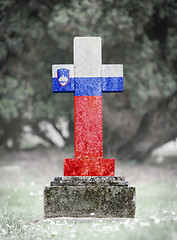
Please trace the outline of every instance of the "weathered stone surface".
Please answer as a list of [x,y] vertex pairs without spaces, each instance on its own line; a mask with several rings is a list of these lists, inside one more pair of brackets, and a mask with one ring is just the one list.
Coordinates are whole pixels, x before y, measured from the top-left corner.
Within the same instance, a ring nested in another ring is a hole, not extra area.
[[121,177],[63,177],[59,178],[59,177],[54,179],[56,181],[51,182],[51,186],[46,186],[44,190],[44,211],[45,217],[106,217],[104,218],[112,217],[121,218],[119,217],[128,218],[133,218],[135,215],[135,187],[128,187],[128,183]]
[[113,176],[107,177],[98,177],[100,176],[92,177],[88,176],[78,177],[79,176],[75,177],[66,176],[62,177],[55,177],[53,181],[49,184],[52,186],[79,186],[96,185],[109,186],[128,186],[128,182],[127,181],[126,182],[124,177],[117,177]]

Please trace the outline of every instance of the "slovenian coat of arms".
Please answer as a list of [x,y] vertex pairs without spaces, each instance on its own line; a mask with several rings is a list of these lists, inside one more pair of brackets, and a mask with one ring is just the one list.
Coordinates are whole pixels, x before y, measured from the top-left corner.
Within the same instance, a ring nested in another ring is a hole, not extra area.
[[69,69],[63,68],[59,69],[57,71],[57,80],[59,84],[63,87],[67,85],[69,81]]

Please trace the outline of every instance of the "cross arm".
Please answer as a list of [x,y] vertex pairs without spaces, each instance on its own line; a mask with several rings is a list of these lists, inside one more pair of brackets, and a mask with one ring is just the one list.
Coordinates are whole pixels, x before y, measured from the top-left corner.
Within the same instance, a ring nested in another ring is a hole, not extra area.
[[[59,92],[73,92],[75,91],[74,76],[74,66],[73,64],[63,65],[65,64],[60,65],[54,64],[56,65],[52,65],[52,73],[53,87],[53,91],[54,93]],[[64,81],[62,81],[62,76],[64,79]]]
[[119,64],[103,64],[102,67],[102,91],[105,92],[123,92],[123,65]]

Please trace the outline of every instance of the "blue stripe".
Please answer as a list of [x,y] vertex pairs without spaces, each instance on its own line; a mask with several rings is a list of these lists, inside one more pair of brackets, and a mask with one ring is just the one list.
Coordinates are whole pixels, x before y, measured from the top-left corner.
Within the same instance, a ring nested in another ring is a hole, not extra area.
[[103,76],[102,81],[102,91],[105,92],[123,92],[123,77],[106,77],[104,78]]
[[91,77],[82,78],[78,77],[80,78],[75,78],[75,96],[101,96],[102,94],[101,82],[101,78]]
[[53,78],[53,92],[74,92],[75,97],[76,96],[101,96],[103,91],[104,92],[122,92],[123,90],[123,77],[87,77],[85,78],[81,77],[78,77],[74,78],[70,78],[68,84],[64,87],[59,84],[57,80],[57,78]]
[[61,86],[57,80],[57,78],[53,78],[53,92],[74,92],[75,90],[74,82],[74,78],[70,78],[69,81],[66,86],[62,87],[64,86]]

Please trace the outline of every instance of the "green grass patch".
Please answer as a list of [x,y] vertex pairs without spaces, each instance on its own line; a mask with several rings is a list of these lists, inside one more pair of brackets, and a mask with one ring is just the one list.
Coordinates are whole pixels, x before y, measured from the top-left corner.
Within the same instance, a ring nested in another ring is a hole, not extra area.
[[17,188],[11,187],[0,187],[0,239],[48,239],[63,239],[61,240],[75,239],[79,240],[82,239],[86,240],[95,239],[143,239],[141,240],[152,239],[160,240],[167,239],[177,239],[177,192],[176,183],[166,182],[159,182],[148,184],[136,185],[137,193],[137,200],[136,218],[123,220],[111,219],[108,221],[104,219],[81,220],[75,221],[72,219],[43,220],[43,191],[44,185],[31,183],[30,182]]

